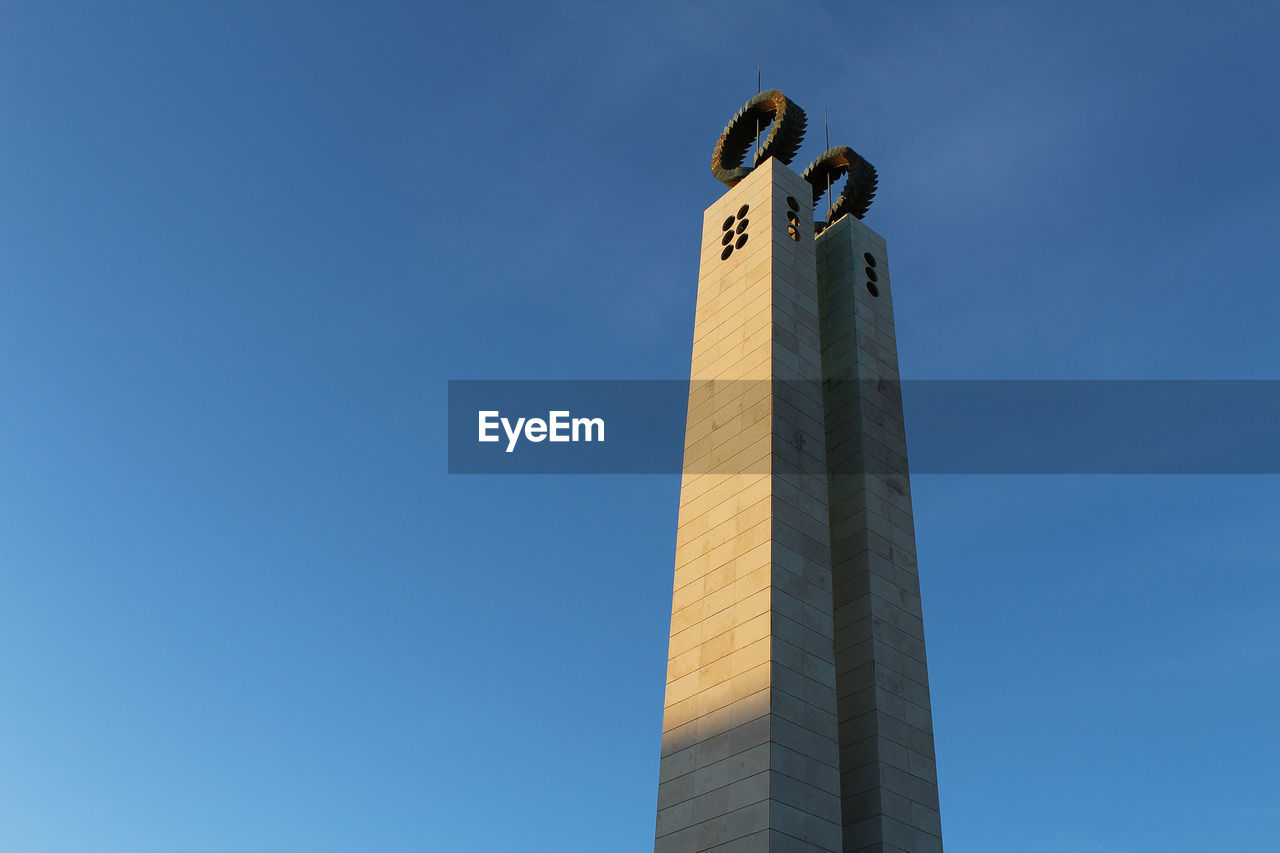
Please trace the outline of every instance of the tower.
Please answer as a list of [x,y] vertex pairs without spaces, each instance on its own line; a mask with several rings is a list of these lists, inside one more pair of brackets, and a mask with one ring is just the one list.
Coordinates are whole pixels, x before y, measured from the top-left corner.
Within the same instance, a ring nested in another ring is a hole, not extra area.
[[[931,719],[887,256],[883,240],[860,221],[875,191],[875,170],[848,148],[829,149],[799,176],[787,167],[803,140],[804,113],[772,89],[751,100],[729,124],[714,151],[712,172],[731,188],[704,213],[677,543],[654,853],[941,852]],[[836,179],[848,179],[816,238],[812,210]],[[751,167],[740,166],[762,126],[770,130]]]

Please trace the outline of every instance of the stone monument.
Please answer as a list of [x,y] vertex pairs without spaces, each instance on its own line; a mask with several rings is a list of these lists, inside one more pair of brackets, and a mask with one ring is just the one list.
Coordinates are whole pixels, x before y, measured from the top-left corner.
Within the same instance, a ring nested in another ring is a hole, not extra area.
[[[678,530],[660,766],[655,853],[933,853],[942,849],[929,694],[888,261],[884,240],[861,221],[876,190],[876,170],[848,147],[829,148],[800,175],[788,168],[804,138],[805,114],[780,91],[757,94],[730,122],[713,151],[712,172],[730,189],[704,213]],[[816,227],[812,211],[842,177],[846,182]]]

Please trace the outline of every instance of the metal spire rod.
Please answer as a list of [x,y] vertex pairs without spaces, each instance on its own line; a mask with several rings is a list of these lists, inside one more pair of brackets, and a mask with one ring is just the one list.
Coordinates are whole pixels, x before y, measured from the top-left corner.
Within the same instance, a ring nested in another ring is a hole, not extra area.
[[[760,130],[760,121],[757,116],[756,123],[755,150],[755,155],[753,159],[753,166],[758,164],[761,148],[759,140]],[[761,57],[758,53],[757,62],[757,94],[761,93]]]
[[[829,224],[830,222],[830,216],[833,205],[831,197],[831,172],[828,168],[827,173],[827,195],[828,209],[826,215]],[[824,106],[824,150],[830,150],[829,139],[828,109]]]

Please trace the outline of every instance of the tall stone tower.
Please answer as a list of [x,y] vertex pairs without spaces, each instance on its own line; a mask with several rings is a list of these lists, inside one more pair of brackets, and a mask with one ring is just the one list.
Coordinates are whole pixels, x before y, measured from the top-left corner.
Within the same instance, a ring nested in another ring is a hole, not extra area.
[[[716,147],[712,171],[731,188],[704,213],[663,725],[655,853],[877,853],[942,851],[927,673],[887,256],[883,239],[859,220],[875,191],[875,170],[848,148],[829,149],[800,176],[787,167],[803,137],[804,113],[776,90],[759,94],[732,120]],[[847,183],[816,237],[811,210],[833,181],[847,174]],[[770,132],[751,169],[739,166],[762,126]]]

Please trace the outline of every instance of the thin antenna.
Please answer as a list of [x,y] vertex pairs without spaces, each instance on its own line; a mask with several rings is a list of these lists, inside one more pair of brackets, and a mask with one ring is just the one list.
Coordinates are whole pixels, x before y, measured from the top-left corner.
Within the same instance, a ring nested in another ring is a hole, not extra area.
[[[757,115],[756,122],[755,151],[755,155],[753,159],[753,166],[758,164],[761,148],[759,139],[760,133],[760,120]],[[758,53],[757,70],[757,94],[761,93],[761,57]]]
[[[828,203],[827,218],[829,224],[833,205],[833,201],[831,198],[831,172],[829,168],[827,171],[827,199]],[[829,136],[828,109],[824,106],[824,150],[830,150]]]

